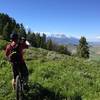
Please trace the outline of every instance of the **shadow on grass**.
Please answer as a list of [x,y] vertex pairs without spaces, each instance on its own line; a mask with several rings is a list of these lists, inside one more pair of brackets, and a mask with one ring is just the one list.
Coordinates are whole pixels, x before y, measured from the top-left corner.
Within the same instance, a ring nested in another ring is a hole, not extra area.
[[74,95],[76,96],[65,97],[61,95],[58,93],[56,93],[45,88],[40,85],[41,84],[35,83],[37,84],[34,84],[29,87],[30,89],[28,93],[26,94],[24,100],[82,100],[81,96],[80,96],[76,94]]

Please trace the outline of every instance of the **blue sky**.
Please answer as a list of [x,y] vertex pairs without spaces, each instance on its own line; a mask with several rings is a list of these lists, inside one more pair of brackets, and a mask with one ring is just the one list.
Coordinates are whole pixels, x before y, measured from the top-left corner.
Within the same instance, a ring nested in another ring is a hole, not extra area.
[[68,36],[72,36],[77,37],[84,36],[90,41],[100,41],[100,0],[1,0],[0,5],[0,12],[6,13],[10,16],[14,18],[18,23],[23,23],[25,27],[29,27],[32,31],[37,32],[44,32],[48,34],[64,34]]

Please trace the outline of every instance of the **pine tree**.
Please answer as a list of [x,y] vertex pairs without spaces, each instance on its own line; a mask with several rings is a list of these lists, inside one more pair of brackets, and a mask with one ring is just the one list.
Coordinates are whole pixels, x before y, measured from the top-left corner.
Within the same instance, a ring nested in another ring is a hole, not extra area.
[[14,18],[9,17],[7,14],[1,13],[0,14],[0,34],[4,39],[9,40],[9,35],[16,30],[19,30],[15,28],[17,28],[16,20],[15,22]]
[[33,47],[37,47],[36,41],[36,37],[34,32],[32,33],[31,33],[30,29],[28,32],[27,39]]
[[77,54],[79,57],[88,58],[89,58],[89,47],[85,37],[81,37],[80,41],[79,39],[79,44],[77,48]]
[[64,47],[64,54],[71,55],[71,53],[68,49],[68,46],[66,44]]
[[46,46],[46,36],[43,32],[43,35],[41,37],[41,48],[44,48],[45,50]]
[[0,17],[0,35],[2,35],[2,19]]
[[66,54],[69,55],[72,54],[68,51],[67,46],[61,45],[59,45],[58,48],[58,52],[62,54]]
[[10,35],[11,33],[9,31],[9,23],[8,23],[4,26],[3,31],[3,39],[4,39],[9,41],[10,39]]
[[20,23],[20,27],[18,35],[19,33],[19,37],[25,37],[26,39],[26,31],[22,23],[21,25]]
[[11,19],[10,18],[7,14],[1,13],[0,14],[0,35],[4,34],[3,33],[3,30],[7,23],[9,23]]
[[47,50],[52,50],[53,48],[53,44],[51,39],[50,38],[47,42]]
[[57,43],[53,42],[52,46],[52,50],[58,52],[59,46]]
[[41,38],[40,33],[36,33],[35,37],[36,35],[36,41],[37,47],[40,47],[41,45]]
[[64,52],[64,45],[59,45],[58,50],[58,52],[64,54],[65,50]]

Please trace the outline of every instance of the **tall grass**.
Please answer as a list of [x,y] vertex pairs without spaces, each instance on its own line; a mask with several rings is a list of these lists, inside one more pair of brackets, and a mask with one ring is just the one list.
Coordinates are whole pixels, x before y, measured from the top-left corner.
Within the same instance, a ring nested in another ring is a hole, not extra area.
[[[30,90],[29,91],[26,95],[26,100],[70,100],[100,100],[100,63],[98,62],[92,61],[90,60],[80,59],[76,57],[66,56],[67,55],[58,54],[58,53],[46,50],[33,48],[30,48],[28,51],[27,49],[24,57],[29,70],[30,75],[29,76],[29,86]],[[9,62],[5,60],[4,53],[1,49],[0,56],[0,100],[15,100],[15,96],[14,91],[13,91],[11,86],[12,72],[11,66]]]

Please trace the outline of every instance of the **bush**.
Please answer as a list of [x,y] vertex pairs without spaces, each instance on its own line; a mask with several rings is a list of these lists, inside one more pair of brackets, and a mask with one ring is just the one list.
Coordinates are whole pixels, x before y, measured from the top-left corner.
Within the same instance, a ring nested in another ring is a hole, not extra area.
[[5,46],[9,43],[5,40],[0,40],[0,50],[3,50],[7,47]]

